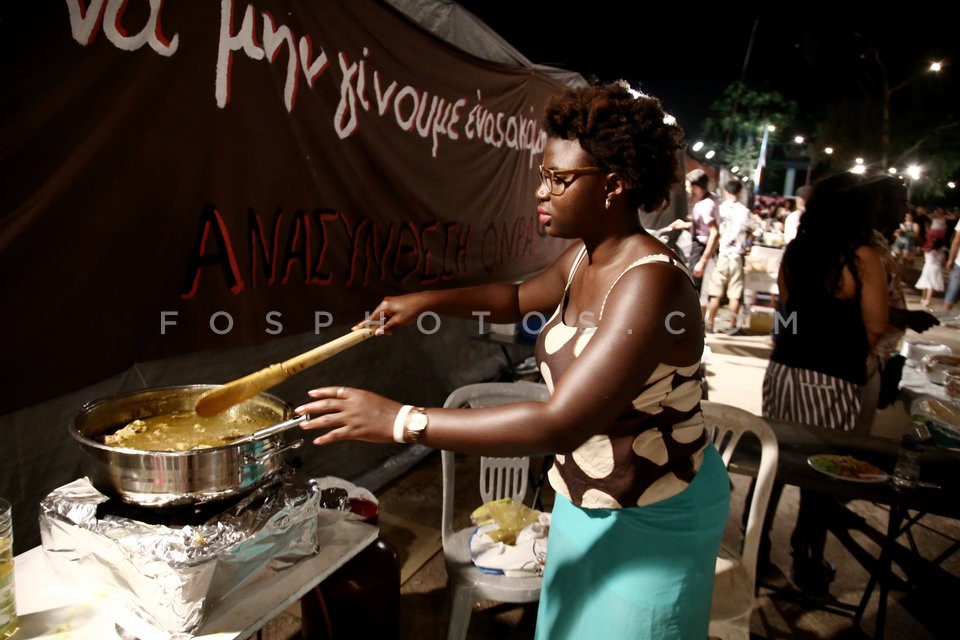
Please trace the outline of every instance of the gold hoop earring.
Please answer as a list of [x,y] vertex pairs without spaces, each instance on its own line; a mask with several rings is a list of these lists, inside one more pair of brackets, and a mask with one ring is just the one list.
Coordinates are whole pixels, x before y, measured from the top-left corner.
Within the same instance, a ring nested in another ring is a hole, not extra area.
[[611,205],[611,200],[610,196],[607,196],[605,202],[605,209],[609,209]]

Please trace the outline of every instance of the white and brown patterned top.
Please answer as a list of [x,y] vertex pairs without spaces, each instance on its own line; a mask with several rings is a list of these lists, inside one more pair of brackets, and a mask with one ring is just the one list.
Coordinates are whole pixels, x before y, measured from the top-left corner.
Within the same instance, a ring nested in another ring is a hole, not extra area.
[[[649,377],[641,392],[606,432],[591,437],[569,455],[557,455],[548,476],[553,488],[579,506],[586,508],[622,508],[652,504],[681,493],[690,483],[699,469],[708,440],[700,405],[702,391],[699,376],[700,362],[680,367],[660,363]],[[570,326],[563,322],[563,312],[569,293],[570,282],[584,255],[585,249],[576,259],[569,275],[563,300],[541,331],[537,340],[536,354],[542,376],[551,393],[567,367],[586,349],[596,329]],[[654,261],[670,263],[686,272],[686,268],[674,258],[664,254],[646,256],[629,265],[619,277],[633,269]],[[601,306],[598,322],[602,322],[603,310]]]

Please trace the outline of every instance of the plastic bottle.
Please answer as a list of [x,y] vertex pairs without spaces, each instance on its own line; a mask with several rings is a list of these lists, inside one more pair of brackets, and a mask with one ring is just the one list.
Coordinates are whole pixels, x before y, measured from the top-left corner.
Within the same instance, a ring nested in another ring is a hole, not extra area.
[[902,437],[897,460],[893,474],[893,482],[895,486],[907,488],[915,486],[920,476],[920,457],[923,446],[919,438],[911,434],[907,434]]

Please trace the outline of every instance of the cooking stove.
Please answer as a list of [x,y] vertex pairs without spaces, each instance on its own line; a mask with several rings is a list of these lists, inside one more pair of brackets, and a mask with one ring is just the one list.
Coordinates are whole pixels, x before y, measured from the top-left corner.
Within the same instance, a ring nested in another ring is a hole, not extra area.
[[108,517],[131,520],[152,525],[159,525],[174,528],[186,526],[198,526],[220,515],[233,508],[245,498],[245,496],[238,496],[208,503],[196,505],[181,505],[159,508],[145,507],[128,503],[116,497],[111,497],[96,506],[96,519],[102,519]]
[[310,484],[292,484],[289,477],[272,481],[243,496],[233,496],[205,504],[158,508],[139,507],[98,492],[86,477],[53,490],[40,504],[41,543],[50,566],[61,578],[116,597],[140,617],[161,630],[175,633],[196,631],[204,622],[207,612],[230,593],[257,579],[268,570],[284,568],[318,551],[319,490]]

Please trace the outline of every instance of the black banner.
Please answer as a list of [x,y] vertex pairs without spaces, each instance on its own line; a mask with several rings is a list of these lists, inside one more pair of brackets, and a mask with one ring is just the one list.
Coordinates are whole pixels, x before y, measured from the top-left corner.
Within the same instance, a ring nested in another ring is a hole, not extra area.
[[520,278],[544,268],[564,246],[538,229],[534,197],[544,138],[538,122],[545,99],[563,88],[545,75],[480,60],[442,42],[387,5],[371,0],[330,1],[256,0],[24,0],[2,11],[0,158],[0,294],[4,303],[0,360],[3,374],[2,414],[106,378],[139,362],[208,349],[262,343],[272,337],[356,322],[385,294]]

